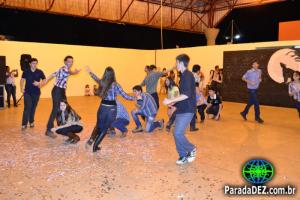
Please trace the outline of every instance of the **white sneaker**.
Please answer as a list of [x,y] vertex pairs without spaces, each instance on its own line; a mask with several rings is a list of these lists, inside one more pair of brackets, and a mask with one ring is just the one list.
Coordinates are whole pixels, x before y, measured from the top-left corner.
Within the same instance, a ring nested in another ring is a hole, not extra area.
[[192,151],[188,153],[187,157],[187,161],[190,163],[194,161],[196,157],[196,146]]
[[176,162],[176,164],[180,165],[184,165],[184,164],[188,163],[188,161],[186,157],[180,157]]

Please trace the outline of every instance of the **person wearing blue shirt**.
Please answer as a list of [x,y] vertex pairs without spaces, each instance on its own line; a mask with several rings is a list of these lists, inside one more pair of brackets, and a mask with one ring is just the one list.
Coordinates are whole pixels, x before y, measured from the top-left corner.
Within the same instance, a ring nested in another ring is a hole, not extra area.
[[262,77],[262,72],[260,68],[259,70],[259,65],[258,61],[253,61],[252,64],[252,68],[245,73],[242,78],[242,80],[246,82],[248,90],[249,98],[248,102],[244,110],[240,113],[244,120],[247,120],[247,115],[251,106],[254,105],[255,115],[255,119],[258,123],[262,123],[265,122],[261,119],[260,114],[259,100],[258,99],[257,92],[260,84],[262,80],[261,75]]
[[137,108],[131,112],[133,118],[135,122],[137,127],[132,132],[134,133],[143,132],[143,129],[140,121],[138,117],[138,115],[144,116],[146,119],[146,132],[150,133],[157,128],[163,129],[164,125],[164,120],[162,120],[156,121],[155,118],[157,114],[157,105],[154,98],[149,94],[147,93],[143,93],[142,91],[142,87],[139,85],[133,87],[133,91],[137,100]]

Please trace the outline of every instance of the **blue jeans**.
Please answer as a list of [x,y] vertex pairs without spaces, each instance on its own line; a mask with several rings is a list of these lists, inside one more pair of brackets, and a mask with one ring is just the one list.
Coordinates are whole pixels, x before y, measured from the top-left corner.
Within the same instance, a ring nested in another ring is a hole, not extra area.
[[193,113],[185,113],[181,114],[176,114],[175,124],[174,133],[174,137],[177,151],[180,157],[184,157],[195,148],[195,146],[189,142],[185,135],[185,131],[192,119],[195,114]]
[[153,116],[146,116],[140,112],[136,112],[134,109],[131,113],[133,118],[135,122],[137,127],[142,127],[141,123],[138,117],[138,115],[144,116],[146,119],[146,131],[150,133],[157,128],[160,127],[160,123],[157,121],[155,121],[155,115]]
[[104,138],[108,130],[111,126],[114,121],[115,121],[117,112],[117,109],[115,105],[113,106],[106,106],[102,104],[101,104],[98,110],[97,115],[97,129],[94,131],[97,131],[97,134],[94,145],[93,146],[93,150],[94,152],[97,151],[97,148]]
[[248,89],[249,99],[247,104],[243,112],[241,112],[245,115],[247,115],[251,106],[254,105],[255,113],[255,119],[259,119],[260,117],[260,112],[259,101],[257,95],[257,89]]
[[113,129],[114,128],[117,128],[119,130],[123,133],[128,131],[129,130],[125,127],[129,124],[129,121],[126,119],[121,118],[117,118],[112,124]]

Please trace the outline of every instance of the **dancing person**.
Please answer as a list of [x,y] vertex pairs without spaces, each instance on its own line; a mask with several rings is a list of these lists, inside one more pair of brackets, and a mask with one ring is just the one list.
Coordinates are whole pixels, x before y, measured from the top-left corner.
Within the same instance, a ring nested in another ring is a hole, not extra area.
[[[174,80],[170,77],[169,76],[166,80],[166,83],[165,83],[168,88],[168,90],[167,88],[168,94],[167,98],[169,99],[173,99],[179,96],[180,95],[178,86],[176,84]],[[176,111],[176,107],[173,105],[168,105],[168,109],[167,111],[169,119],[169,120],[166,126],[166,131],[169,132],[175,120],[176,116],[175,111]]]
[[158,80],[164,75],[170,71],[171,70],[166,70],[163,72],[159,72],[155,71],[156,67],[155,65],[150,65],[152,66],[146,66],[145,69],[146,74],[147,74],[143,81],[142,80],[141,87],[146,86],[146,92],[150,94],[154,99],[157,106],[157,109],[159,109],[159,98],[157,92],[157,88]]
[[18,71],[17,69],[13,70],[10,71],[10,67],[8,66],[6,66],[6,82],[5,87],[7,95],[7,107],[10,108],[10,100],[12,95],[14,106],[15,107],[17,107],[16,95],[16,91],[15,78],[18,77]]
[[263,123],[264,122],[261,118],[260,115],[260,111],[259,102],[257,94],[259,86],[262,80],[262,72],[260,68],[259,70],[259,64],[256,60],[252,62],[252,68],[245,73],[242,78],[243,81],[247,83],[248,92],[249,96],[248,102],[244,110],[240,114],[244,120],[247,120],[247,117],[246,117],[252,105],[254,105],[255,115],[255,121],[259,123]]
[[220,69],[218,65],[216,65],[214,70],[213,70],[211,74],[210,80],[211,84],[210,82],[211,87],[213,87],[216,92],[221,96],[221,89],[223,78],[223,74],[222,74]]
[[37,68],[38,62],[39,61],[35,58],[31,58],[29,62],[30,68],[24,71],[21,78],[20,83],[20,89],[24,96],[24,107],[22,121],[22,130],[23,130],[27,128],[28,123],[30,124],[30,128],[34,127],[34,120],[36,108],[37,106],[41,92],[40,88],[44,85],[42,84],[46,79],[46,78],[43,71]]
[[56,117],[57,113],[59,109],[59,105],[62,100],[66,100],[66,91],[68,78],[70,75],[74,75],[78,74],[81,70],[76,69],[72,72],[71,68],[73,64],[73,57],[71,56],[66,56],[64,59],[64,66],[59,69],[58,71],[54,72],[51,76],[47,78],[44,84],[45,84],[53,78],[56,78],[51,94],[52,98],[52,109],[47,125],[47,129],[45,133],[45,135],[50,137],[55,139],[56,135],[50,130],[54,127],[54,121]]
[[206,112],[208,115],[210,119],[215,119],[216,121],[220,119],[222,107],[222,102],[221,98],[216,92],[215,88],[211,87],[210,87],[208,92],[209,94],[208,98],[207,99],[207,107]]
[[87,85],[89,84],[85,85],[85,91],[84,89],[85,96],[91,96],[91,93],[89,85]]
[[121,137],[126,137],[126,136],[128,132],[127,126],[129,125],[130,119],[129,115],[125,107],[120,101],[116,100],[117,108],[117,113],[115,121],[112,123],[111,127],[114,129],[118,129],[121,133]]
[[196,108],[196,100],[195,81],[194,77],[191,71],[188,70],[188,67],[190,59],[188,55],[184,54],[176,56],[176,66],[179,72],[181,72],[180,83],[179,88],[180,94],[178,97],[171,99],[165,99],[164,102],[165,105],[174,105],[176,102],[176,113],[174,133],[174,137],[177,151],[179,155],[179,159],[175,162],[179,165],[185,164],[188,162],[194,162],[196,155],[196,146],[189,142],[185,135],[185,131],[192,119],[194,115]]
[[135,98],[125,93],[121,86],[116,82],[115,73],[113,67],[107,67],[105,70],[103,75],[101,79],[96,76],[90,69],[89,67],[85,67],[90,76],[98,83],[99,87],[98,94],[102,99],[97,114],[97,127],[96,129],[97,135],[94,142],[93,148],[93,152],[100,150],[99,146],[106,134],[108,130],[112,125],[116,118],[117,114],[117,105],[116,101],[117,95],[121,95],[125,99],[133,101],[135,100]]
[[56,117],[57,123],[57,127],[51,129],[51,131],[55,132],[64,136],[66,136],[69,138],[64,142],[67,144],[76,144],[79,140],[80,142],[80,137],[75,133],[80,133],[83,129],[83,127],[81,123],[81,118],[71,107],[67,102],[65,99],[60,102],[60,106]]
[[298,112],[299,117],[300,119],[300,72],[296,71],[293,74],[293,80],[290,84],[289,82],[288,91],[289,95],[292,96],[295,103],[295,106]]
[[163,129],[164,125],[164,120],[162,120],[156,121],[155,118],[157,114],[157,106],[154,99],[150,94],[142,92],[142,87],[138,85],[137,85],[133,87],[133,91],[135,96],[137,100],[137,108],[131,112],[131,113],[136,125],[136,127],[132,132],[134,133],[143,132],[142,124],[139,120],[138,115],[144,116],[146,119],[146,132],[150,133],[156,129],[157,128]]

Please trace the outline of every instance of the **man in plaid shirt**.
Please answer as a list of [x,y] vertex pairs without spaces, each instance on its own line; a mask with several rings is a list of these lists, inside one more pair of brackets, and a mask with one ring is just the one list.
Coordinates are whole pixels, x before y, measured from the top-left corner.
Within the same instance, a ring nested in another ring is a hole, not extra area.
[[60,103],[62,100],[66,100],[66,93],[67,81],[69,76],[78,74],[81,70],[76,69],[73,71],[70,70],[73,64],[73,57],[71,56],[66,56],[64,60],[65,65],[55,72],[49,77],[46,79],[45,84],[53,78],[55,77],[56,78],[53,89],[52,90],[52,103],[53,101],[52,111],[49,118],[47,125],[47,129],[45,135],[50,137],[55,139],[56,135],[50,130],[54,127],[54,121],[58,111]]
[[157,105],[154,99],[150,94],[142,92],[142,87],[138,85],[133,87],[133,91],[137,99],[137,109],[132,111],[132,116],[135,122],[137,127],[132,131],[135,133],[139,132],[143,132],[143,129],[140,121],[138,117],[138,115],[144,116],[146,119],[146,131],[150,133],[155,129],[158,128],[162,129],[164,126],[164,120],[162,120],[156,121],[155,118],[157,114]]

